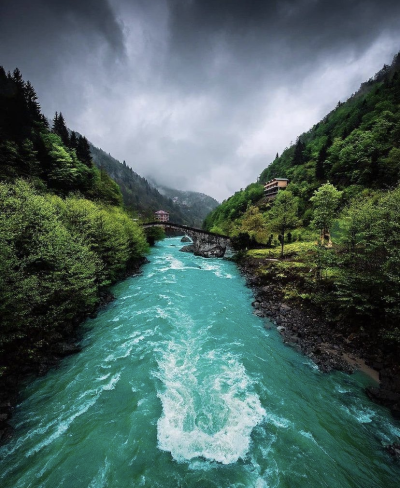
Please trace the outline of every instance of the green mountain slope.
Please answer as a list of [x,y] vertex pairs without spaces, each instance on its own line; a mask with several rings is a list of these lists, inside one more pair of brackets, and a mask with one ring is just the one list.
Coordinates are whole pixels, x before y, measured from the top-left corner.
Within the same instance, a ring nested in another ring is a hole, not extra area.
[[[400,55],[396,55],[391,66],[386,65],[374,77],[362,84],[359,90],[344,103],[339,102],[337,107],[307,132],[300,135],[295,144],[289,147],[279,156],[261,173],[258,182],[231,197],[206,218],[204,225],[207,229],[215,227],[226,232],[232,232],[235,220],[244,214],[248,205],[253,203],[262,197],[262,184],[275,177],[289,178],[290,184],[289,189],[299,200],[300,218],[307,224],[311,217],[309,199],[320,185],[329,181],[339,189],[344,191],[343,202],[348,202],[353,197],[367,189],[377,190],[393,188],[398,183],[400,176]],[[260,200],[260,209],[264,208],[265,201]]]
[[[367,82],[362,84],[359,91],[348,99],[345,103],[338,103],[337,107],[306,133],[299,136],[295,145],[287,149],[260,174],[260,181],[264,182],[274,177],[288,177],[292,183],[300,184],[302,191],[309,193],[309,187],[313,188],[319,184],[328,180],[340,188],[355,192],[361,188],[389,188],[398,181],[400,174],[399,156],[400,134],[400,73],[400,56],[396,55],[391,66],[386,66]],[[356,187],[349,190],[350,185]]]

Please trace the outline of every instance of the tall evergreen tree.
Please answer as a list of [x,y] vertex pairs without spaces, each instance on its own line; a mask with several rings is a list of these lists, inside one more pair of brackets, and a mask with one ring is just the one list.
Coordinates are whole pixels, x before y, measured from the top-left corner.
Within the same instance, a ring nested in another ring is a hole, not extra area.
[[28,80],[24,86],[24,90],[25,98],[27,105],[29,113],[33,121],[38,122],[42,122],[42,117],[40,105],[38,102],[38,98],[36,93],[31,83]]
[[76,134],[76,132],[72,131],[70,138],[70,148],[76,150],[78,145],[78,140]]
[[57,111],[53,120],[53,129],[52,127],[53,132],[57,134],[61,139],[64,145],[69,146],[70,144],[70,140],[68,130],[66,126],[64,118],[61,112],[58,115]]
[[25,85],[20,71],[17,67],[9,78],[11,82],[10,86],[11,90],[8,107],[8,125],[7,130],[10,134],[12,138],[22,141],[30,132],[31,123],[25,97]]
[[19,69],[17,68],[14,69],[12,78],[17,88],[20,89],[21,92],[23,92],[24,88],[24,82],[22,78],[22,75]]
[[85,164],[90,167],[93,166],[91,155],[90,148],[88,141],[85,136],[79,136],[78,138],[76,152],[79,159]]

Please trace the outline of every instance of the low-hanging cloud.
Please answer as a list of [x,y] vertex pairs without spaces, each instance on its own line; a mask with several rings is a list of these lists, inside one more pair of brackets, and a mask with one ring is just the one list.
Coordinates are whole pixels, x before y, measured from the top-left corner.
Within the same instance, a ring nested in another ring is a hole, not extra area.
[[86,135],[92,142],[131,166],[140,174],[149,176],[169,186],[201,191],[222,199],[253,181],[275,156],[335,106],[337,101],[345,99],[400,49],[400,3],[387,0],[338,0],[334,2],[323,0],[151,0],[91,0],[86,2],[51,0],[17,0],[0,8],[0,62],[8,70],[17,66],[36,88],[45,114],[51,117],[56,110],[63,112],[69,126]]

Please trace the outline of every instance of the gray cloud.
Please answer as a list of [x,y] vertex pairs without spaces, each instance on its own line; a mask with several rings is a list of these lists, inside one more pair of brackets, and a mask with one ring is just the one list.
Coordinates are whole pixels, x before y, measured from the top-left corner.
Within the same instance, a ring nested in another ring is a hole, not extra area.
[[338,0],[334,2],[325,0],[118,0],[84,1],[18,0],[0,7],[0,62],[7,70],[18,66],[37,89],[44,112],[51,117],[55,110],[64,112],[68,125],[84,134],[94,143],[130,165],[143,176],[149,175],[167,185],[201,191],[222,199],[254,180],[275,156],[337,104],[357,89],[360,83],[371,76],[400,49],[400,3],[387,0]]

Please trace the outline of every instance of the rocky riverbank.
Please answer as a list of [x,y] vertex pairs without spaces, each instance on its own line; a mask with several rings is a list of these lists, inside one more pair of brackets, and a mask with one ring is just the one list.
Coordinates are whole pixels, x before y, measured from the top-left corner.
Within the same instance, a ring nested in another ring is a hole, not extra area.
[[[27,381],[30,381],[36,377],[45,375],[50,369],[58,366],[61,360],[67,356],[80,352],[81,350],[80,342],[82,337],[80,326],[84,320],[89,317],[94,318],[100,310],[109,304],[115,299],[114,295],[108,290],[100,292],[98,305],[94,311],[85,315],[76,316],[71,322],[65,324],[63,328],[62,333],[54,334],[46,338],[46,346],[36,355],[35,360],[26,361],[25,358],[13,358],[12,363],[12,368],[8,368],[7,373],[0,376],[0,443],[6,442],[13,434],[13,429],[9,423],[13,414],[13,410],[18,401],[20,390]],[[120,280],[122,280],[140,273],[141,266],[148,262],[147,258],[143,258],[133,267],[128,270],[120,276]]]
[[383,351],[376,343],[373,338],[363,331],[349,333],[347,328],[342,324],[325,321],[321,316],[321,312],[314,307],[298,302],[288,302],[284,300],[279,281],[272,282],[260,273],[261,260],[245,257],[239,263],[239,267],[248,284],[253,290],[255,298],[253,305],[256,315],[269,318],[277,327],[285,342],[301,351],[315,362],[322,371],[327,372],[334,370],[338,370],[350,373],[359,368],[379,382],[379,386],[368,388],[366,392],[371,399],[390,408],[394,417],[400,418],[400,375],[399,358],[394,355],[392,351]]

